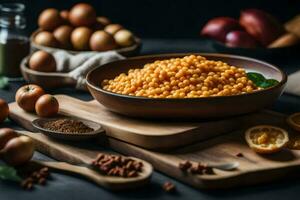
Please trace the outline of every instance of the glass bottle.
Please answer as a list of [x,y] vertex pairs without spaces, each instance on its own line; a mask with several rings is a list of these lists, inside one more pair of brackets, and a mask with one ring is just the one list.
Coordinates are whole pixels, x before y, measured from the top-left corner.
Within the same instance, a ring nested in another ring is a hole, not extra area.
[[20,69],[20,64],[22,59],[29,54],[30,48],[29,40],[25,33],[26,24],[26,20],[24,15],[25,5],[18,3],[4,3],[0,5],[0,76],[5,76],[13,78],[21,76]]

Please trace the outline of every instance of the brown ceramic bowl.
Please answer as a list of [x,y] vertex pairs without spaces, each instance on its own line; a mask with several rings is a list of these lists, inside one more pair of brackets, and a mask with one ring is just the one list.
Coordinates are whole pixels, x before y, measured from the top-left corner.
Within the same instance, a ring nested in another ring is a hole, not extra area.
[[173,54],[155,55],[127,58],[129,59],[109,63],[101,66],[89,72],[87,76],[87,85],[89,90],[95,99],[111,111],[128,116],[143,118],[200,118],[204,119],[225,117],[239,115],[256,111],[272,104],[282,93],[287,80],[286,74],[278,68],[272,65],[262,61],[250,58],[238,56],[222,54],[194,53],[193,54],[201,55],[213,60],[220,60],[236,66],[242,67],[247,71],[258,72],[269,78],[277,79],[280,83],[270,88],[246,94],[231,96],[196,98],[169,99],[161,98],[156,99],[152,98],[138,97],[118,94],[104,90],[99,86],[104,79],[111,79],[120,74],[126,72],[131,68],[142,68],[144,64],[158,60],[167,59],[177,57],[182,57],[190,54],[184,54]]

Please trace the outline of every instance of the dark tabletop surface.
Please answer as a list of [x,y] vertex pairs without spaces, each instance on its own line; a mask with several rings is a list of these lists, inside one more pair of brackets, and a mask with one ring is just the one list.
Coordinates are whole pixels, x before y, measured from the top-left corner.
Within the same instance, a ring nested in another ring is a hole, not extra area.
[[[268,183],[261,185],[224,190],[215,190],[207,191],[197,190],[191,187],[181,183],[165,175],[155,171],[152,178],[151,184],[137,190],[118,192],[111,192],[101,188],[89,182],[73,177],[56,173],[52,173],[53,180],[48,182],[47,187],[37,187],[32,191],[25,191],[13,184],[0,181],[0,200],[8,200],[29,199],[33,200],[40,199],[46,200],[55,199],[73,200],[86,199],[96,200],[103,199],[195,199],[280,199],[288,199],[297,198],[300,194],[300,180],[281,180],[276,182]],[[173,40],[145,39],[143,43],[142,54],[146,54],[178,52],[212,52],[210,45],[206,42],[198,40],[185,39]],[[283,94],[271,109],[287,114],[300,111],[300,97],[292,96],[293,95]],[[295,71],[300,67],[300,60],[297,60],[297,56],[290,56],[286,58],[270,57],[268,61],[279,66],[288,73]],[[86,92],[79,92],[69,88],[58,88],[52,91],[47,91],[53,94],[67,94],[85,100],[90,100],[93,98]],[[18,82],[11,82],[10,86],[8,90],[0,90],[0,97],[11,103],[14,99],[15,90],[25,82],[20,81]],[[168,180],[172,181],[177,187],[178,191],[175,195],[166,193],[161,189],[161,185]],[[9,121],[1,125],[3,127],[11,127],[21,129],[14,123]],[[35,153],[34,158],[37,159],[50,160],[50,158],[39,153]]]

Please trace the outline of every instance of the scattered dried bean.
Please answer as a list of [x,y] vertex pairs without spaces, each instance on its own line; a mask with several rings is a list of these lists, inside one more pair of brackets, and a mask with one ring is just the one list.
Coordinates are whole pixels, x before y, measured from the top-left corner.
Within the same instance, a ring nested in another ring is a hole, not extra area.
[[98,154],[96,158],[92,162],[91,164],[101,173],[105,175],[113,176],[126,177],[137,177],[138,173],[142,171],[143,163],[132,159],[121,156],[104,154]]

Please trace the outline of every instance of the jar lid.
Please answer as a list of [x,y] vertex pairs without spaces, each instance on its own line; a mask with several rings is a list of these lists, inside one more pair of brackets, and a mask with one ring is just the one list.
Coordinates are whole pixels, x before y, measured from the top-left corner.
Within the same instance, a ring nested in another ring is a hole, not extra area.
[[25,5],[20,3],[4,3],[0,4],[0,27],[4,27],[5,28],[9,27],[13,28],[12,27],[23,29],[26,27],[26,20],[24,16]]
[[25,9],[25,5],[21,3],[4,3],[0,4],[0,10],[1,12],[12,13],[20,13],[24,11]]

